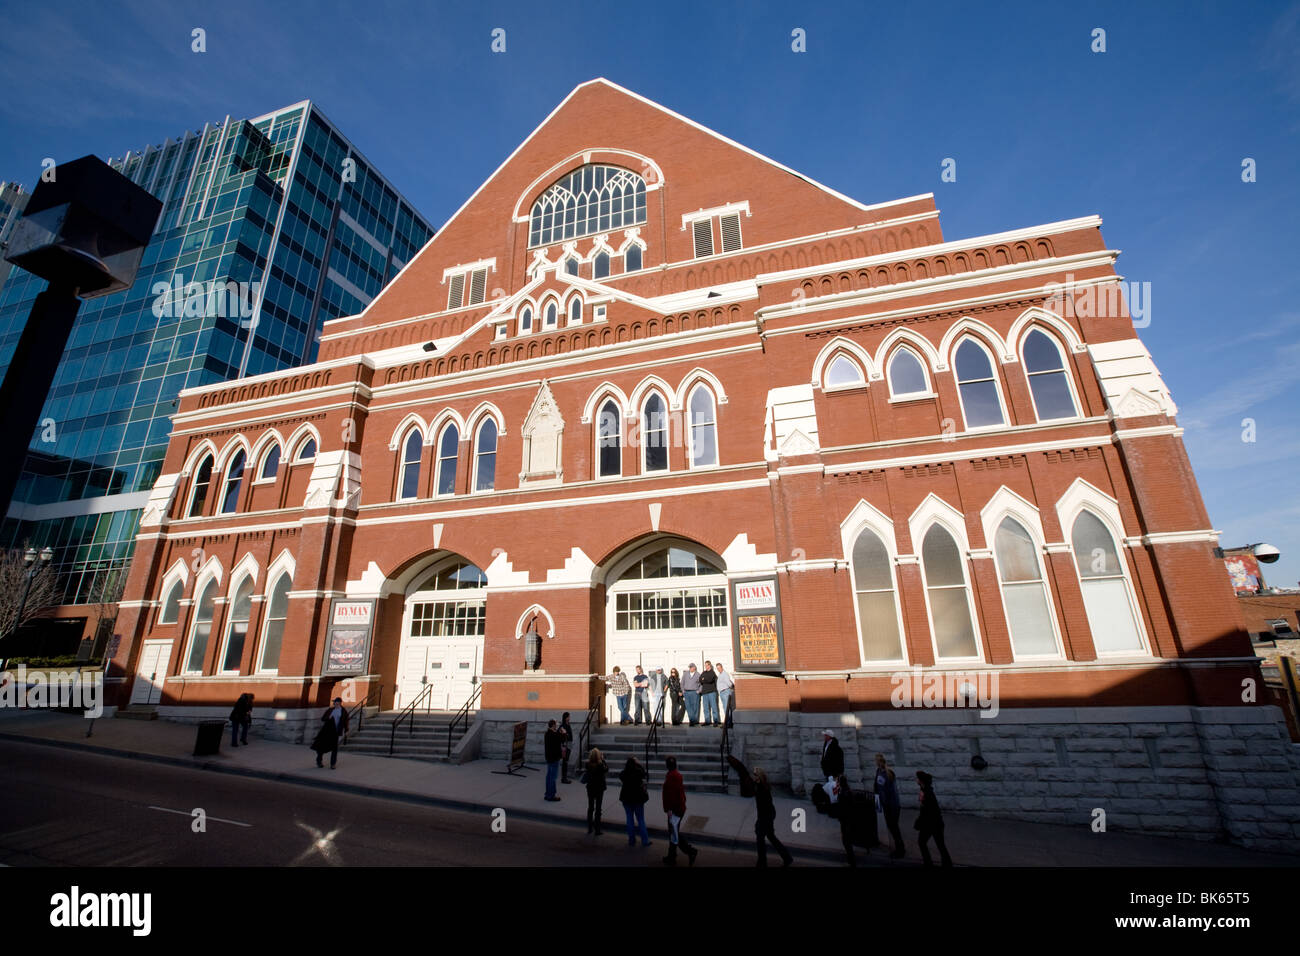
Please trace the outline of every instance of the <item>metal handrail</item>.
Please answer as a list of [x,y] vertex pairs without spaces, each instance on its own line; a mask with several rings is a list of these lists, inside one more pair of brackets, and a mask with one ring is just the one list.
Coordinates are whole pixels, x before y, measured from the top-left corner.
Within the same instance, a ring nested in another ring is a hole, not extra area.
[[414,711],[422,701],[431,694],[435,685],[427,684],[421,692],[411,703],[407,705],[393,722],[390,737],[390,744],[389,757],[395,752],[395,734],[402,720],[410,716],[410,735],[414,735]]
[[601,697],[594,697],[587,713],[585,722],[579,733],[577,742],[579,759],[578,765],[580,769],[585,766],[589,749],[587,745],[590,739],[593,722],[599,727],[599,716]]
[[655,755],[659,755],[659,721],[662,717],[667,692],[661,698],[657,709],[652,718],[650,731],[647,735],[645,746],[645,757],[646,765],[649,766],[650,760],[650,750],[653,745]]
[[724,794],[728,793],[728,784],[729,766],[728,759],[731,755],[729,732],[730,729],[725,721],[724,722],[720,746],[720,763],[721,783],[722,789]]
[[474,677],[475,689],[471,696],[458,712],[448,726],[447,758],[452,756],[454,730],[458,723],[464,720],[467,731],[469,724],[469,712],[481,695],[483,685],[477,681],[477,677]]
[[351,727],[351,721],[354,714],[357,718],[355,728],[355,732],[360,733],[363,724],[365,708],[372,705],[372,699],[377,699],[381,696],[383,684],[369,690],[365,698],[358,704],[349,711],[349,726]]

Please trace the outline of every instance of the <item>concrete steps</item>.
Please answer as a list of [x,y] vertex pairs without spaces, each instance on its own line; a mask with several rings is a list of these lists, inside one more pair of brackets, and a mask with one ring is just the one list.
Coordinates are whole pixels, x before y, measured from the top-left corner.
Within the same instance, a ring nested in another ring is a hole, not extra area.
[[[446,763],[448,751],[448,728],[456,714],[452,712],[421,712],[414,715],[414,724],[408,719],[404,720],[393,737],[392,724],[400,713],[390,710],[365,717],[360,731],[350,733],[345,747],[348,752]],[[469,728],[462,722],[450,736],[453,751]],[[475,714],[471,713],[469,723],[472,727]],[[390,741],[393,749],[390,755]]]
[[[653,747],[650,754],[649,784],[652,789],[661,787],[666,772],[664,757],[675,756],[688,793],[722,793],[720,762],[721,729],[669,727],[659,729],[657,756]],[[648,728],[610,726],[593,734],[591,745],[601,750],[609,767],[609,786],[616,791],[619,785],[617,777],[630,755],[645,762],[645,745]],[[735,773],[730,772],[728,792],[737,793]]]

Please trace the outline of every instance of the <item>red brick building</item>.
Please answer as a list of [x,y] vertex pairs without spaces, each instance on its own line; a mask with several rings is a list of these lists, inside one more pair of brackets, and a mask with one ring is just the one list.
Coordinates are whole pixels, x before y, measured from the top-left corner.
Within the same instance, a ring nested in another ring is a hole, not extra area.
[[[882,749],[905,771],[923,765],[945,779],[946,806],[1086,823],[1092,807],[1110,806],[1117,822],[1267,843],[1295,841],[1300,811],[1274,825],[1223,806],[1251,799],[1220,738],[1267,740],[1269,786],[1294,788],[1297,770],[1275,708],[1254,705],[1242,687],[1260,677],[1180,435],[1173,401],[1126,313],[1110,251],[1095,216],[945,242],[931,194],[865,206],[612,83],[580,85],[492,175],[364,313],[328,323],[316,365],[184,392],[163,473],[146,512],[119,621],[121,700],[184,719],[223,713],[248,689],[293,738],[347,679],[355,700],[379,687],[385,709],[425,696],[452,710],[482,687],[471,745],[483,757],[504,755],[511,722],[585,711],[612,665],[681,668],[709,657],[738,670],[736,746],[799,791],[815,776],[821,728],[837,725],[854,776]],[[900,695],[912,674],[959,674],[964,690],[994,690],[997,711],[929,706]],[[530,622],[542,634],[540,667],[524,660]]]

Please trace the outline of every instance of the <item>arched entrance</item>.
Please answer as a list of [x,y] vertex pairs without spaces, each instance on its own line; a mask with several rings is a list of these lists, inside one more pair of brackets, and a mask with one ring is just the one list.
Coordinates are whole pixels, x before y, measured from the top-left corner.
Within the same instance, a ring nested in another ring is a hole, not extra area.
[[[635,549],[615,562],[606,578],[606,674],[617,664],[631,678],[638,663],[648,673],[661,666],[667,675],[674,666],[683,674],[692,661],[700,671],[705,660],[724,663],[729,670],[733,666],[727,577],[721,558],[703,547],[681,539],[661,538]],[[617,720],[616,702],[606,694],[606,717]]]
[[457,710],[469,699],[482,672],[487,577],[479,568],[456,555],[435,563],[428,571],[417,574],[406,594],[394,707],[401,708],[417,699],[427,686],[433,685],[426,703],[432,710]]

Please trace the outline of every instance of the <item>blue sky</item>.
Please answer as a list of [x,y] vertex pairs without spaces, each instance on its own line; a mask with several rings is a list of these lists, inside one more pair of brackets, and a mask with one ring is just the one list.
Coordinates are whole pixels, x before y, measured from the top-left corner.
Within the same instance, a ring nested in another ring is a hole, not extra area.
[[[1141,331],[1178,404],[1186,442],[1213,522],[1227,546],[1267,539],[1284,554],[1265,574],[1271,584],[1296,585],[1300,570],[1300,218],[1300,3],[1032,3],[968,4],[699,2],[621,3],[223,3],[218,9],[172,0],[165,2],[9,4],[0,21],[0,176],[33,186],[45,156],[62,161],[92,152],[106,158],[230,115],[249,116],[310,97],[438,227],[576,84],[600,75],[609,78],[866,203],[934,191],[946,238],[954,239],[1096,213],[1126,280],[1151,284],[1151,325]],[[191,52],[191,30],[206,30],[207,53]],[[940,163],[957,160],[957,182],[940,182]],[[491,52],[491,30],[506,30],[506,53]],[[1106,53],[1092,53],[1092,30],[1106,30]],[[1242,183],[1241,163],[1256,160],[1257,182]],[[793,29],[805,30],[807,52],[791,51]],[[1255,442],[1241,440],[1247,418],[1254,420]]]

